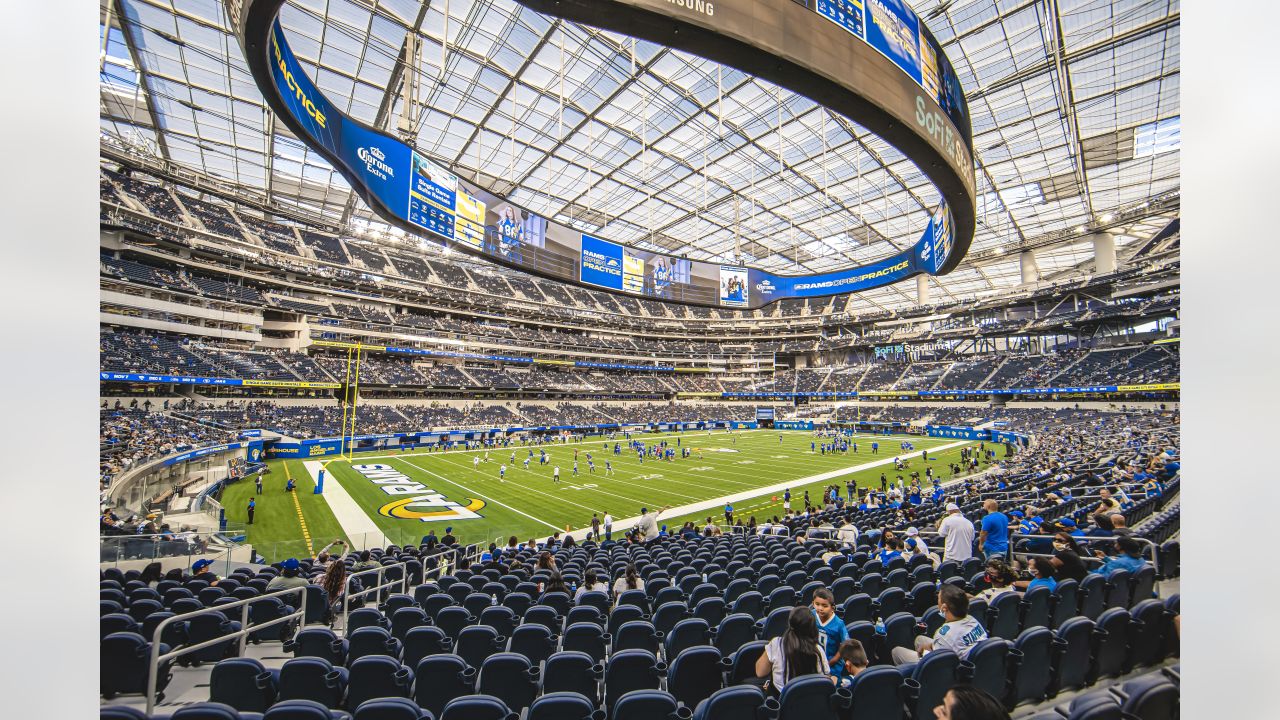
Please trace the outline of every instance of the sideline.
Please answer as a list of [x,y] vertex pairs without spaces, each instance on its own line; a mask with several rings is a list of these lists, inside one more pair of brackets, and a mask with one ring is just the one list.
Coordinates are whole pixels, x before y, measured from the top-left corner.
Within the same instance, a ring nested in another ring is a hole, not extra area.
[[[330,469],[326,471],[328,476],[321,496],[329,506],[336,520],[349,540],[354,544],[357,538],[381,537],[386,539],[386,534],[374,522],[349,493]],[[318,471],[324,468],[325,463],[309,460],[302,463],[312,478],[313,488],[318,479]],[[295,493],[302,490],[300,483],[295,489]]]

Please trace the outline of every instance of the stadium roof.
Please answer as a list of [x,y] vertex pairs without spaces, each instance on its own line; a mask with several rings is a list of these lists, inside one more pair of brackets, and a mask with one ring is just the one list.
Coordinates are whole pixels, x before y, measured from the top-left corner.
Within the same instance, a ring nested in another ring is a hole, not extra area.
[[[712,262],[734,260],[736,212],[744,261],[781,273],[819,272],[881,258],[918,240],[938,193],[909,160],[855,123],[776,86],[688,54],[544,16],[506,0],[292,0],[281,14],[291,45],[326,95],[350,116],[394,133],[403,124],[419,150],[451,165],[463,177],[535,212],[603,237]],[[1117,0],[927,0],[914,4],[954,65],[967,95],[974,129],[979,224],[968,261],[935,282],[934,301],[966,298],[1019,285],[1018,249],[1035,246],[1040,274],[1049,279],[1091,270],[1090,229],[1109,228],[1123,258],[1177,217],[1179,187],[1179,3]],[[102,5],[101,128],[117,141],[261,193],[276,202],[356,228],[382,225],[329,164],[274,122],[245,65],[218,0],[106,0]],[[893,308],[915,303],[914,286],[899,285],[859,294],[870,305]],[[405,71],[416,82],[416,100],[405,113]]]

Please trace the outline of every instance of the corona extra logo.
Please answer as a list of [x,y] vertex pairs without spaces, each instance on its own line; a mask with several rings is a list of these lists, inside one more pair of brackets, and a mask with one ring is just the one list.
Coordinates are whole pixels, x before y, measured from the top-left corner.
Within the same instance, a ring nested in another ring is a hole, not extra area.
[[390,177],[394,177],[394,169],[385,162],[385,153],[379,148],[375,146],[373,147],[360,147],[357,151],[357,156],[365,165],[368,173],[376,176],[385,181]]
[[450,500],[442,494],[431,489],[389,466],[380,464],[352,465],[354,470],[376,485],[385,493],[392,496],[408,495],[385,504],[377,510],[379,514],[386,517],[425,521],[480,519],[484,517],[477,512],[487,505],[483,500],[468,498],[466,506]]

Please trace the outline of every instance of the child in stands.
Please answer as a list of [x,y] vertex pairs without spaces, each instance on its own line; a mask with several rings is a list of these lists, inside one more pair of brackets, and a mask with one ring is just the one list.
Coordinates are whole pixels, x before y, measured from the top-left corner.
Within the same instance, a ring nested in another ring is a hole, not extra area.
[[868,668],[869,662],[865,649],[859,640],[853,639],[847,639],[839,645],[836,657],[831,664],[832,675],[836,680],[837,684],[846,687],[851,686],[853,678]]
[[830,664],[834,665],[838,658],[838,652],[842,643],[849,638],[848,631],[843,621],[836,615],[834,597],[831,591],[826,588],[821,588],[815,591],[812,606],[817,621],[819,642],[823,649]]

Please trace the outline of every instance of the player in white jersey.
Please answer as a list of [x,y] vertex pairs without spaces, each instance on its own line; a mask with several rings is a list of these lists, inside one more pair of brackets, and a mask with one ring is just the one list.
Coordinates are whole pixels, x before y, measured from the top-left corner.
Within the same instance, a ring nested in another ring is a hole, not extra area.
[[499,470],[499,475],[501,483],[505,481],[506,464],[501,464]]
[[479,470],[478,469],[478,468],[480,461],[480,457],[478,456],[473,456],[473,469]]
[[560,479],[559,480],[560,473],[560,469],[558,465],[554,466],[553,473],[553,482],[559,483]]

